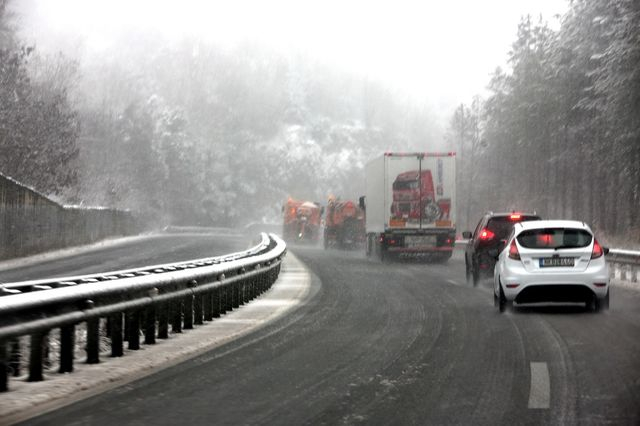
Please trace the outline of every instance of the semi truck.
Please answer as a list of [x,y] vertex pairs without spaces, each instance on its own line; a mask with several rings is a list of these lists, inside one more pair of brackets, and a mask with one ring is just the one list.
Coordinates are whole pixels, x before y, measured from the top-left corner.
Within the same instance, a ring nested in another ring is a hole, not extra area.
[[299,242],[314,243],[318,242],[320,233],[320,225],[323,208],[317,203],[309,201],[302,201],[289,198],[283,206],[283,238],[289,242]]
[[377,258],[383,261],[393,257],[402,258],[407,257],[438,261],[445,261],[451,257],[456,236],[455,203],[456,176],[455,167],[455,152],[437,153],[386,153],[368,163],[365,168],[365,196],[360,198],[360,206],[365,210],[366,252],[368,257]]
[[345,249],[355,248],[363,245],[365,238],[365,229],[364,222],[365,218],[364,211],[360,208],[358,204],[350,200],[343,201],[330,197],[328,201],[325,213],[324,242],[324,248],[335,247]]

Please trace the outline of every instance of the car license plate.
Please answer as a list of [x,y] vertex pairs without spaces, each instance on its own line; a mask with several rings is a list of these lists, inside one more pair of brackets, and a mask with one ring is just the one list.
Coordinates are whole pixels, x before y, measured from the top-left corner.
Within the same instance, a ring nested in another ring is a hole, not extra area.
[[434,234],[428,236],[405,236],[404,241],[406,247],[415,247],[434,246],[436,241]]
[[575,258],[571,257],[552,257],[550,258],[540,258],[539,261],[540,267],[573,267]]

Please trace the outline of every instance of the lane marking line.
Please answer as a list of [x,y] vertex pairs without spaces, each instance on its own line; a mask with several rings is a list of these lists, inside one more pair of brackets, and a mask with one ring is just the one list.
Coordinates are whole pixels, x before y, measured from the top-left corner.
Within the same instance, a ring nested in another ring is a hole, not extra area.
[[550,380],[547,362],[530,362],[531,377],[530,392],[529,396],[528,407],[530,409],[548,409],[550,406]]

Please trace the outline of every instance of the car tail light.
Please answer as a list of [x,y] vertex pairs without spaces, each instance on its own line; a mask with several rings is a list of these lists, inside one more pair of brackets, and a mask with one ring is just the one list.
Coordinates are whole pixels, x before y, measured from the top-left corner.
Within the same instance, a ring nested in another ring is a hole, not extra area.
[[519,253],[516,243],[515,238],[514,241],[513,239],[509,248],[509,253],[508,257],[515,260],[519,260],[521,259]]
[[479,239],[485,241],[487,241],[493,239],[495,235],[493,232],[487,229],[483,229],[480,233]]
[[594,238],[594,243],[592,252],[591,259],[595,259],[601,257],[603,254],[604,253],[602,248],[598,242]]
[[516,288],[520,285],[516,283],[512,284],[507,284],[506,287],[511,289]]
[[385,235],[384,234],[380,234],[379,238],[379,242],[382,243],[383,243],[385,239]]

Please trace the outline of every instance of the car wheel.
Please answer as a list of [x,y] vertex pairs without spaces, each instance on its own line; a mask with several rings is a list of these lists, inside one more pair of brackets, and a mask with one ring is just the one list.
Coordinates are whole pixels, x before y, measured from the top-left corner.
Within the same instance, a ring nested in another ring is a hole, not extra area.
[[591,307],[594,312],[598,312],[609,309],[609,292],[607,292],[606,296],[602,299],[597,298],[594,294],[594,296],[590,307]]
[[479,272],[478,268],[475,268],[475,267],[471,269],[472,276],[473,286],[476,287],[478,286],[480,279]]
[[609,305],[610,295],[608,290],[605,298],[600,301],[601,307],[601,309],[606,310],[610,309],[609,308]]
[[508,306],[508,302],[505,295],[504,294],[501,284],[500,284],[499,288],[498,305],[498,309],[500,313],[502,313],[506,311]]

